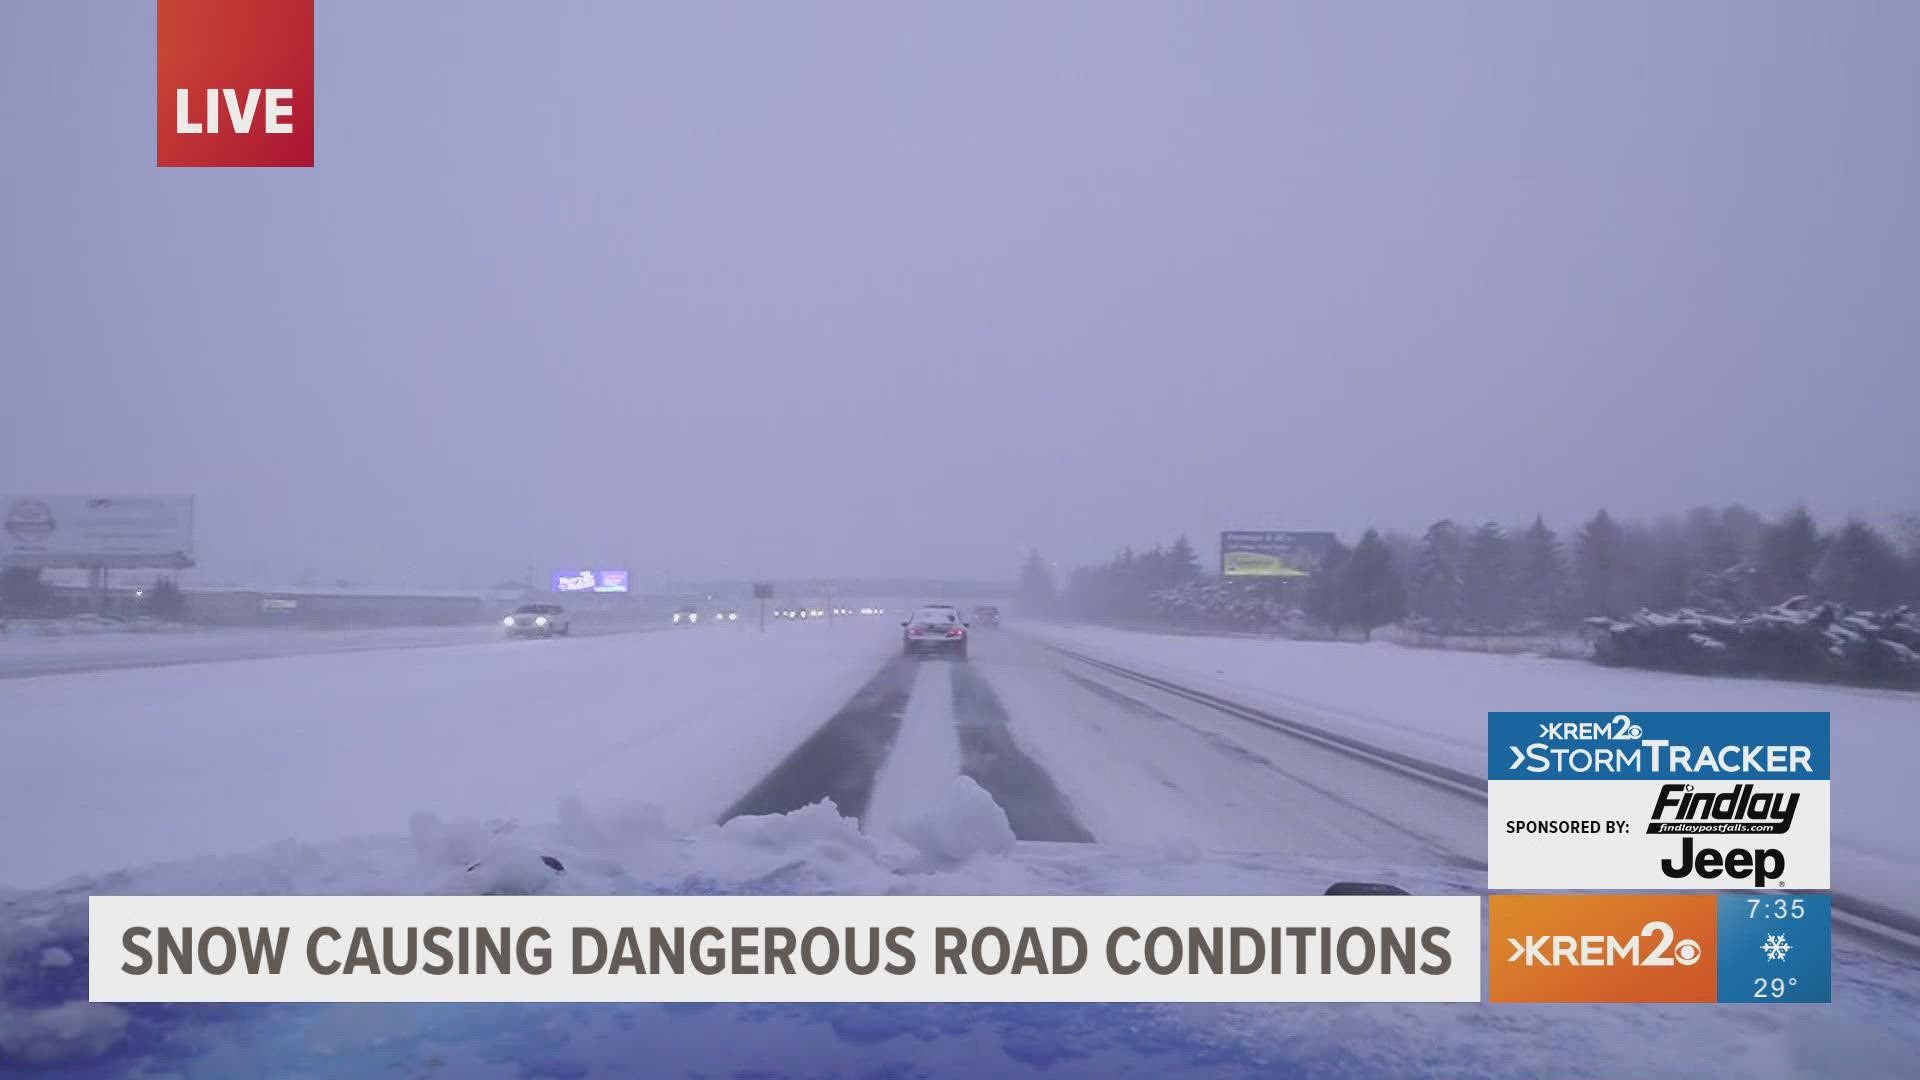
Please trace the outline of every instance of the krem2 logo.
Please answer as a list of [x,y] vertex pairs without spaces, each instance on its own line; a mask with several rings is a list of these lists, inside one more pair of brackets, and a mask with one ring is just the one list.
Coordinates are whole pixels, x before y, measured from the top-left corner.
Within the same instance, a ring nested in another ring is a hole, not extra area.
[[1606,967],[1621,964],[1637,967],[1693,966],[1701,958],[1702,950],[1698,942],[1690,938],[1675,939],[1676,935],[1671,923],[1655,919],[1644,924],[1636,935],[1622,937],[1599,934],[1538,934],[1506,939],[1511,951],[1505,962],[1529,967],[1594,966]]

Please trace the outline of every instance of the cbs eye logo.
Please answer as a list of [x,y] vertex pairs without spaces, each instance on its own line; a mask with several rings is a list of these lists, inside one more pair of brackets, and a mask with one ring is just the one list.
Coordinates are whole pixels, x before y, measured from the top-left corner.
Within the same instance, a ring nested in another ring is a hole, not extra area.
[[311,167],[314,163],[314,0],[158,0],[157,45],[157,165],[164,167]]

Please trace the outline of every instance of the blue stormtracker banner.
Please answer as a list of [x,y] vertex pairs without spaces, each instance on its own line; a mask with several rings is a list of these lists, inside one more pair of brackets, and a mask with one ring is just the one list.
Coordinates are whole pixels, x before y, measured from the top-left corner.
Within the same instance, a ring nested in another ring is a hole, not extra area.
[[1501,713],[1488,715],[1489,888],[1493,889],[1608,890],[1830,889],[1830,715],[1826,713]]

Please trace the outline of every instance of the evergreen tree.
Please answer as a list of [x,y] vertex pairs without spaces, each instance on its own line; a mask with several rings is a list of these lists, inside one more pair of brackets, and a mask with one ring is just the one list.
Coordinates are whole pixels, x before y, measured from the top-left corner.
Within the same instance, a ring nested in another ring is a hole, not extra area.
[[1906,567],[1905,589],[1901,598],[1903,603],[1920,606],[1920,514],[1911,514],[1900,517],[1900,532]]
[[1373,630],[1401,618],[1406,612],[1406,591],[1389,550],[1377,531],[1369,529],[1363,536],[1346,562],[1343,574],[1342,606],[1346,621],[1361,628],[1369,639]]
[[1178,585],[1199,579],[1203,576],[1203,569],[1197,553],[1186,535],[1182,533],[1167,552],[1167,565],[1172,585]]
[[1759,585],[1762,603],[1777,603],[1793,596],[1807,594],[1813,591],[1813,571],[1822,558],[1822,541],[1812,517],[1804,507],[1797,507],[1783,516],[1779,522],[1767,528],[1762,538],[1759,557]]
[[140,598],[140,610],[143,614],[162,621],[175,622],[185,621],[187,606],[184,595],[176,582],[171,579],[163,578],[157,580],[145,590]]
[[1478,528],[1468,542],[1461,573],[1464,614],[1468,626],[1483,632],[1508,628],[1514,620],[1515,604],[1511,589],[1512,572],[1510,542],[1505,531],[1496,524],[1489,522]]
[[1459,627],[1465,615],[1463,580],[1463,546],[1454,522],[1443,519],[1429,527],[1422,540],[1416,557],[1408,600],[1410,612],[1434,630],[1448,632]]
[[1351,623],[1346,607],[1346,573],[1352,550],[1335,540],[1309,580],[1304,601],[1304,609],[1309,617],[1326,627],[1337,637],[1345,626]]
[[1033,548],[1022,567],[1016,585],[1016,603],[1023,614],[1042,615],[1050,613],[1055,609],[1057,601],[1054,579],[1050,569],[1037,550]]
[[1644,606],[1659,610],[1677,609],[1687,603],[1689,582],[1696,565],[1691,559],[1684,526],[1670,519],[1647,526],[1622,526],[1623,556],[1620,564],[1622,588],[1616,601],[1623,610]]
[[1903,589],[1904,568],[1892,544],[1871,525],[1855,520],[1847,523],[1831,540],[1812,577],[1818,596],[1855,608],[1874,610],[1894,605]]
[[1564,621],[1567,614],[1569,583],[1565,556],[1557,536],[1545,523],[1543,516],[1537,515],[1535,521],[1521,537],[1517,559],[1515,589],[1518,610],[1521,618],[1544,625],[1556,625]]
[[1617,616],[1625,613],[1627,591],[1623,576],[1624,537],[1620,528],[1603,508],[1579,532],[1576,548],[1576,573],[1581,602],[1579,614]]
[[15,612],[30,612],[40,609],[52,598],[52,589],[43,581],[41,569],[24,567],[8,567],[0,570],[0,610]]

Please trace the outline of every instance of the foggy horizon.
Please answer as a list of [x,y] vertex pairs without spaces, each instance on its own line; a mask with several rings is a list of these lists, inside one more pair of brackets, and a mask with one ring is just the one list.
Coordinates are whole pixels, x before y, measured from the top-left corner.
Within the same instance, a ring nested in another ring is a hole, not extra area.
[[318,12],[315,169],[168,170],[153,167],[154,5],[12,7],[0,19],[0,83],[19,167],[3,174],[8,309],[0,327],[16,407],[0,430],[0,491],[196,497],[200,578],[476,583],[582,565],[630,567],[638,580],[858,575],[1008,578],[1035,546],[1064,568],[1187,533],[1208,563],[1219,529],[1418,530],[1437,518],[1517,524],[1541,513],[1565,538],[1599,507],[1633,520],[1740,502],[1767,516],[1804,503],[1825,527],[1920,510],[1910,477],[1919,396],[1920,136],[1915,7],[1732,5],[1323,9],[1266,6],[1006,5],[935,11],[851,3],[746,12],[682,6],[422,7],[327,3]]

